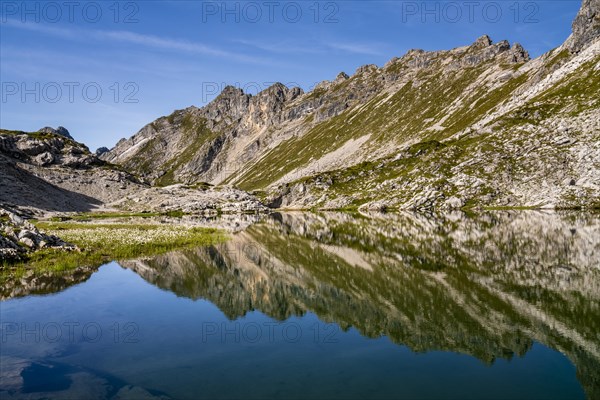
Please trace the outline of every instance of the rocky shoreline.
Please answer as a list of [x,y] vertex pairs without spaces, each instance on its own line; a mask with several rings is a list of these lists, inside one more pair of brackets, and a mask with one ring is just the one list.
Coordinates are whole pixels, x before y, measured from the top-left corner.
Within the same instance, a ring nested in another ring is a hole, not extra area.
[[15,213],[0,207],[0,261],[22,261],[26,255],[39,250],[46,249],[50,249],[66,251],[79,251],[78,247],[64,241],[58,237],[53,235],[48,235],[40,231],[31,223]]

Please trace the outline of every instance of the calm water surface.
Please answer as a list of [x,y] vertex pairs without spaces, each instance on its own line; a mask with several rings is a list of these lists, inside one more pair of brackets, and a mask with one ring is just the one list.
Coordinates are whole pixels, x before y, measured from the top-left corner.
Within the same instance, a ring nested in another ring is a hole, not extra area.
[[276,214],[238,230],[227,243],[140,260],[121,261],[60,275],[27,276],[1,287],[0,398],[4,399],[277,398],[483,398],[600,399],[600,220],[584,214],[549,214],[534,212],[500,212],[471,217],[460,214],[427,217],[414,215]]

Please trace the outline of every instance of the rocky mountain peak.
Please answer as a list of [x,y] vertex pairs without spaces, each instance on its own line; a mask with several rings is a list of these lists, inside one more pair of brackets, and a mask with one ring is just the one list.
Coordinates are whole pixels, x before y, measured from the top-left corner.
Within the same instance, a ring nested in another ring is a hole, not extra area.
[[334,81],[335,84],[345,81],[345,80],[349,79],[349,76],[344,72],[340,72],[336,77]]
[[236,120],[240,118],[247,109],[250,103],[251,95],[249,94],[245,94],[243,90],[231,85],[227,85],[217,97],[206,106],[204,107],[205,117],[209,119],[213,119],[216,122],[220,121],[224,118],[228,120],[232,119]]
[[[102,163],[95,156],[91,154],[86,146],[73,140],[65,128],[57,129],[46,127],[36,132],[8,131],[0,129],[0,153],[18,160],[42,167],[52,165],[86,169]],[[56,136],[40,136],[39,133],[51,134]]]
[[284,108],[286,104],[300,96],[304,93],[300,87],[289,88],[281,83],[277,82],[259,93],[251,99],[249,110],[251,120],[255,123],[260,125],[273,123],[279,121],[278,117],[282,117],[279,114]]
[[245,96],[245,94],[243,90],[232,85],[227,85],[217,97],[214,101],[233,99],[237,99],[236,98]]
[[588,44],[600,36],[600,0],[583,0],[582,5],[572,25],[572,34],[569,38],[566,43],[572,53],[577,53],[583,49]]
[[365,65],[358,67],[355,73],[357,75],[363,74],[366,73],[370,73],[378,70],[378,69],[377,65],[373,64],[369,64]]
[[99,157],[104,154],[110,151],[107,147],[100,147],[95,151],[95,155],[98,157]]
[[422,49],[415,49],[417,48],[408,50],[405,56],[408,56],[421,54],[426,53],[426,51]]
[[296,98],[304,94],[305,93],[303,89],[299,87],[294,87],[290,89],[288,93],[288,101],[294,100]]
[[508,55],[509,57],[509,62],[516,63],[525,62],[530,60],[530,58],[529,54],[523,47],[520,43],[513,43],[512,47],[511,47]]
[[259,93],[268,93],[285,92],[289,90],[287,86],[280,82],[276,82],[264,90]]
[[492,39],[487,35],[483,35],[477,39],[474,43],[467,48],[466,56],[462,60],[461,64],[464,66],[474,66],[484,62],[497,59],[498,61],[509,64],[527,62],[530,58],[528,52],[518,43],[510,44],[506,39],[493,44]]
[[258,93],[253,99],[253,101],[285,101],[289,90],[286,86],[279,82],[277,82],[272,85]]
[[43,133],[48,133],[62,136],[72,140],[74,140],[74,138],[72,137],[67,129],[61,126],[60,126],[56,129],[49,127],[45,127],[38,130],[38,132]]
[[277,102],[280,103],[284,103],[292,100],[304,93],[300,87],[289,88],[280,82],[275,83],[266,89],[260,92],[255,96],[253,97],[252,102],[267,103]]
[[481,36],[471,45],[471,47],[476,48],[483,48],[491,46],[493,42],[491,38],[486,34]]

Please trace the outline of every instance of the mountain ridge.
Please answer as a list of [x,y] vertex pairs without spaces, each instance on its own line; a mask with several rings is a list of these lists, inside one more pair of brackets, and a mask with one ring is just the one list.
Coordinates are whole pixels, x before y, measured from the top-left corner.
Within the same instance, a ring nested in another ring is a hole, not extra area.
[[[213,132],[223,129],[223,125],[238,124],[231,132],[231,137],[235,138],[239,130],[251,135],[261,136],[258,131],[283,122],[291,124],[303,117],[308,117],[313,122],[322,122],[338,115],[347,109],[371,99],[373,95],[382,89],[382,85],[377,82],[363,81],[383,73],[382,80],[392,82],[399,80],[399,63],[406,61],[408,67],[419,69],[426,68],[431,62],[431,58],[446,56],[450,59],[454,54],[459,53],[458,59],[448,61],[455,61],[454,65],[449,65],[449,69],[456,69],[463,65],[472,66],[500,57],[500,62],[517,63],[529,60],[528,54],[517,43],[511,47],[506,40],[493,44],[488,36],[482,36],[470,46],[465,46],[447,51],[426,52],[421,50],[411,50],[403,57],[390,60],[383,68],[372,65],[360,66],[352,77],[340,72],[334,81],[321,81],[311,92],[305,93],[299,88],[287,88],[279,82],[253,96],[231,86],[226,87],[212,102],[202,108],[192,107],[176,111],[168,117],[162,117],[143,128],[140,132],[130,139],[121,140],[111,151],[103,156],[107,161],[120,162],[128,167],[127,158],[136,151],[132,147],[157,132],[152,132],[150,128],[164,122],[164,118],[172,122],[177,122],[177,117],[182,113],[187,114],[189,119],[201,117],[207,120],[207,128]],[[245,154],[252,150],[251,143],[245,143],[246,147],[237,163],[243,163]],[[217,176],[208,174],[207,179],[213,183],[219,183],[217,179],[228,177],[221,175]],[[353,91],[345,91],[344,87],[352,84],[357,88]],[[166,136],[171,139],[178,134],[171,130]],[[171,127],[160,126],[163,130]],[[230,162],[224,164],[236,164]]]
[[129,139],[124,139],[101,157],[139,174],[153,185],[166,186],[176,183],[192,184],[200,182],[236,187],[259,194],[271,207],[298,208],[410,208],[512,207],[516,206],[562,208],[600,206],[600,176],[596,143],[600,88],[597,76],[599,57],[598,0],[585,0],[573,24],[573,32],[563,45],[533,60],[519,43],[494,42],[485,34],[469,45],[448,50],[428,51],[413,49],[380,67],[370,64],[359,67],[352,76],[341,71],[333,81],[321,81],[309,93],[277,83],[253,96],[229,85],[213,101],[201,108],[193,106],[152,122]]

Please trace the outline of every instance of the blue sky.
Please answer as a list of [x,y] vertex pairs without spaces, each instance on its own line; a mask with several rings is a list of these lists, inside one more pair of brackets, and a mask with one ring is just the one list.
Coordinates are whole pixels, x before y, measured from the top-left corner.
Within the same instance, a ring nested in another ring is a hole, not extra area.
[[0,80],[2,84],[0,126],[5,129],[34,131],[44,126],[66,126],[77,140],[85,143],[93,150],[100,146],[112,147],[120,138],[131,136],[147,123],[176,109],[205,104],[225,85],[232,84],[254,93],[278,81],[288,85],[298,85],[308,90],[318,81],[334,78],[341,70],[351,74],[362,64],[376,64],[381,66],[394,56],[400,56],[413,47],[429,50],[447,49],[471,43],[482,34],[488,34],[495,42],[504,39],[520,42],[535,57],[561,44],[570,33],[571,23],[580,5],[580,0],[528,1],[274,1],[227,2],[159,1],[78,1],[67,3],[61,0],[54,2],[0,2]]

